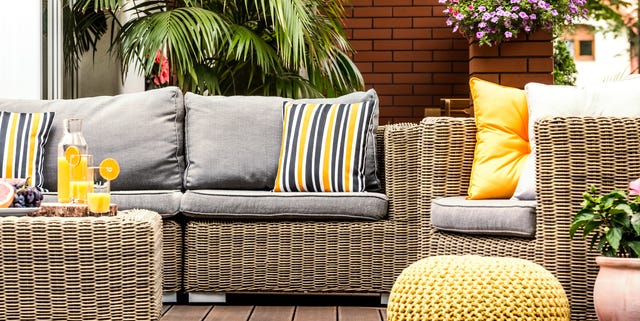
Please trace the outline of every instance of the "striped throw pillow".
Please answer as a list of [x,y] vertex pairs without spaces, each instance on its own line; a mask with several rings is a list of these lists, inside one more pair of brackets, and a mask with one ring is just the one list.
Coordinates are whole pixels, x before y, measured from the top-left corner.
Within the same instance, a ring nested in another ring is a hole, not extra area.
[[366,144],[369,125],[372,120],[375,102],[371,101],[348,104],[297,104],[289,102],[284,102],[283,119],[283,135],[277,175],[274,190],[276,192],[361,192],[365,190],[365,166]]
[[4,111],[0,113],[0,151],[2,151],[2,156],[0,166],[2,178],[25,178],[30,177],[33,186],[42,191],[43,189],[43,175],[44,149],[48,136],[50,130],[53,124],[54,112],[35,113],[14,113]]

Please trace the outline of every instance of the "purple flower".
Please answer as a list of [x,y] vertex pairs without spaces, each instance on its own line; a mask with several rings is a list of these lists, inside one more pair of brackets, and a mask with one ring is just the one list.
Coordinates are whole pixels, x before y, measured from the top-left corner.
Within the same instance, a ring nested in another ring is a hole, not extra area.
[[520,7],[518,6],[514,6],[510,9],[513,11],[515,11],[519,10]]
[[536,14],[532,14],[530,16],[529,14],[529,18],[532,20],[535,20],[537,18]]
[[494,23],[496,23],[499,19],[499,17],[493,17],[492,19],[491,17],[491,22]]
[[487,23],[486,25],[486,22],[482,21],[484,22],[480,22],[478,25],[479,28],[483,28],[486,27]]
[[450,18],[449,17],[446,21],[446,25],[449,26],[453,25],[453,20]]
[[479,39],[483,37],[484,36],[484,32],[480,31],[479,32],[475,32],[477,33],[475,34],[477,39]]
[[484,12],[486,11],[486,7],[484,6],[479,6],[478,9],[479,12]]
[[523,11],[522,10],[519,14],[519,16],[523,19],[527,19],[529,18],[528,14]]
[[483,20],[489,20],[491,17],[492,16],[488,13],[484,13],[482,17]]
[[461,13],[459,13],[455,15],[455,19],[460,20],[464,19],[466,17]]
[[524,26],[525,33],[526,32],[530,32],[531,31],[531,27],[527,25],[528,26]]
[[447,0],[439,0],[438,2],[441,4],[443,4],[447,2]]
[[505,37],[508,38],[512,38],[513,35],[512,32],[508,31],[507,30],[504,34]]
[[553,16],[557,16],[558,15],[558,11],[555,9],[553,9],[552,8],[551,13]]
[[518,0],[511,0],[510,3],[513,4],[521,2]]

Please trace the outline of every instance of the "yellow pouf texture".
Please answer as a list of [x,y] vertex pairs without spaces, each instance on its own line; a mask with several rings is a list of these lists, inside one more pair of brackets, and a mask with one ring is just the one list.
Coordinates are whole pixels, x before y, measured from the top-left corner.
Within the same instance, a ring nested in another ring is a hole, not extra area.
[[511,258],[468,256],[434,256],[417,261],[405,269],[398,278],[393,286],[389,299],[387,310],[388,321],[427,320],[555,320],[569,320],[570,316],[568,299],[564,290],[558,280],[542,266],[526,260]]

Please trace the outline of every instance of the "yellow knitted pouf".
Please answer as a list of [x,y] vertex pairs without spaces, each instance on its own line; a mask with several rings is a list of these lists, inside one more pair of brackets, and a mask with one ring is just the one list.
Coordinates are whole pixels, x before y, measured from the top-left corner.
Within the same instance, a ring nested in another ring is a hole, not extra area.
[[567,297],[559,281],[548,271],[539,265],[522,259],[493,257],[467,256],[434,256],[417,261],[405,269],[397,279],[390,294],[387,310],[388,321],[426,320],[549,320],[570,320],[569,304]]

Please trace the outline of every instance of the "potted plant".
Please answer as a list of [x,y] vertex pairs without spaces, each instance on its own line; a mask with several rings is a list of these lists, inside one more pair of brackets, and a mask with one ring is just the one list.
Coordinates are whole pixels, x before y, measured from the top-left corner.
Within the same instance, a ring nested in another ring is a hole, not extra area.
[[582,17],[586,18],[587,11],[585,5],[587,0],[560,0],[556,1],[540,0],[507,0],[503,1],[487,0],[439,0],[439,3],[446,5],[444,12],[447,17],[446,24],[453,27],[454,32],[458,31],[471,40],[476,40],[482,45],[491,45],[515,38],[520,32],[531,33],[538,29],[555,30],[560,30],[566,25],[572,24],[574,19]]
[[604,195],[595,196],[596,188],[592,186],[589,191],[584,193],[584,199],[581,210],[575,216],[570,228],[570,235],[572,239],[578,230],[582,230],[582,236],[586,237],[591,234],[591,246],[595,245],[602,255],[595,258],[600,268],[594,287],[594,304],[599,320],[640,320],[640,178],[629,184],[630,190],[629,197],[625,192],[616,190]]

